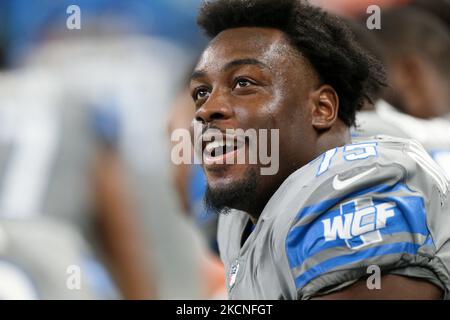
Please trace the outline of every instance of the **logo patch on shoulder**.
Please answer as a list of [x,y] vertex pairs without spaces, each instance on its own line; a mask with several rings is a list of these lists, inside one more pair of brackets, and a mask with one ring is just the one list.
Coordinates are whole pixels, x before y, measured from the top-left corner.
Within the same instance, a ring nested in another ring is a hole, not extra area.
[[383,239],[379,230],[385,228],[388,219],[395,216],[395,203],[389,202],[374,205],[372,198],[368,197],[354,200],[340,205],[340,214],[332,218],[322,220],[325,242],[332,241],[339,239],[345,240],[346,245],[352,249],[358,249],[374,243],[381,242]]

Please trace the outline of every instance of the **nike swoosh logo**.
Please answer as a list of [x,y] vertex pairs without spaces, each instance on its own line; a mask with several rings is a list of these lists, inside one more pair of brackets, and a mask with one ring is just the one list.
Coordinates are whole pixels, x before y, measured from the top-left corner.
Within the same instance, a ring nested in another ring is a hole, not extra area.
[[343,190],[357,181],[363,178],[376,171],[377,169],[378,168],[373,168],[369,170],[361,173],[351,178],[345,180],[341,180],[339,179],[339,175],[336,175],[333,180],[333,188],[336,190]]

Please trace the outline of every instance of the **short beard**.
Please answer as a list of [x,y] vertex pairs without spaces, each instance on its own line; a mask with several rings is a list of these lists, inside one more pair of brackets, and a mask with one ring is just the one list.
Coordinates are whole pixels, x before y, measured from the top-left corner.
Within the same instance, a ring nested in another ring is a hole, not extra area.
[[257,175],[254,170],[249,170],[245,175],[244,179],[236,183],[225,188],[221,188],[220,190],[214,190],[207,186],[207,188],[204,200],[206,208],[209,212],[228,214],[232,209],[236,209],[246,211],[247,208],[251,208],[255,203],[257,186],[258,182]]

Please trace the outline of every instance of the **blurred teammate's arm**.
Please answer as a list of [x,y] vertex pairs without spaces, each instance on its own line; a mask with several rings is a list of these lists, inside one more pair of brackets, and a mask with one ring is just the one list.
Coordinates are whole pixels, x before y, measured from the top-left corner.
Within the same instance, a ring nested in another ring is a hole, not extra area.
[[126,186],[126,180],[122,171],[120,160],[113,148],[106,148],[99,153],[95,171],[95,183],[98,205],[98,217],[105,249],[112,266],[112,272],[125,299],[150,299],[155,298],[155,290],[152,281],[152,273],[148,270],[145,260],[143,241],[141,238],[131,197]]

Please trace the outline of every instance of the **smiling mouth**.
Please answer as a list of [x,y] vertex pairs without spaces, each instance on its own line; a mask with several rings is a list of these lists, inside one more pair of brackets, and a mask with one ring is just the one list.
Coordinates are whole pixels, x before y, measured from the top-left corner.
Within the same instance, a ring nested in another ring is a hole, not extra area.
[[227,134],[223,134],[221,138],[215,136],[209,138],[207,134],[202,137],[204,140],[205,138],[209,141],[203,141],[202,145],[203,157],[203,162],[205,166],[217,165],[234,164],[238,163],[238,151],[245,147],[246,143],[244,139],[236,135]]

